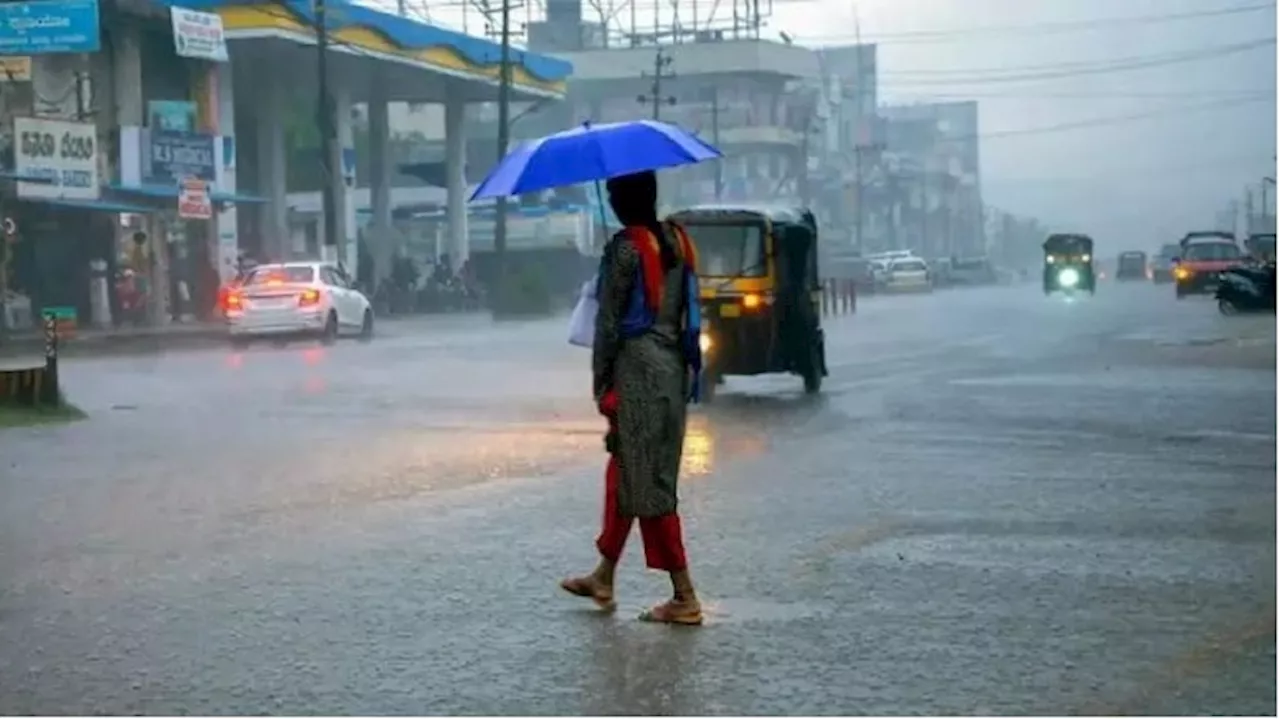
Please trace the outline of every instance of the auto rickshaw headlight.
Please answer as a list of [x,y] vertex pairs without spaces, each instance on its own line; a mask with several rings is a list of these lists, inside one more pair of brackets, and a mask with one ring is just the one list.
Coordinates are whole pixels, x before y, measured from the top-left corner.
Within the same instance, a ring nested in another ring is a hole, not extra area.
[[1066,268],[1059,272],[1058,277],[1059,286],[1069,288],[1075,287],[1080,281],[1080,276],[1078,271],[1072,268]]
[[742,302],[744,308],[750,310],[759,308],[762,303],[762,299],[760,295],[756,294],[748,294],[743,297]]
[[705,332],[700,333],[699,341],[700,351],[705,354],[712,348],[713,344],[712,336]]
[[1048,255],[1046,258],[1046,263],[1049,264],[1054,264],[1056,260],[1056,258],[1052,255]]
[[1091,260],[1091,256],[1088,254],[1083,254],[1081,258],[1082,263],[1083,262],[1088,262]]

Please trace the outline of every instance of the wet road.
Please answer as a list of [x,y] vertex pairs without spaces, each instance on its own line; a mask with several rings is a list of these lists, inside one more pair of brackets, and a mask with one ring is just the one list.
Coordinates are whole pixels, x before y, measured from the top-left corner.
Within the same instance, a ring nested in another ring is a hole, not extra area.
[[865,301],[858,315],[829,325],[831,377],[821,397],[804,397],[795,378],[731,379],[713,407],[695,410],[687,442],[683,505],[694,573],[709,609],[708,626],[687,631],[639,624],[633,616],[668,591],[662,576],[644,572],[636,540],[619,575],[620,612],[601,617],[558,593],[556,579],[591,567],[600,500],[601,424],[587,403],[587,353],[563,345],[563,321],[489,327],[464,319],[402,327],[370,346],[262,348],[67,362],[70,396],[92,416],[82,424],[0,433],[0,713],[843,714],[1275,713],[1275,318],[1221,318],[1207,302],[1174,302],[1164,288],[1107,285],[1093,300],[1069,302],[1026,286]]

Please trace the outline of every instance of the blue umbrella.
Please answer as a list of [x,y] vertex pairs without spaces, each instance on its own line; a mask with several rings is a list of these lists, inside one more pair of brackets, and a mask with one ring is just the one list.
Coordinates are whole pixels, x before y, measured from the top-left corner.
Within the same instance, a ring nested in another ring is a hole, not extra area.
[[585,123],[579,127],[523,143],[514,149],[495,166],[472,194],[471,200],[531,193],[558,187],[603,180],[632,173],[691,164],[722,157],[717,149],[679,127],[658,121],[641,120],[636,121],[595,125]]

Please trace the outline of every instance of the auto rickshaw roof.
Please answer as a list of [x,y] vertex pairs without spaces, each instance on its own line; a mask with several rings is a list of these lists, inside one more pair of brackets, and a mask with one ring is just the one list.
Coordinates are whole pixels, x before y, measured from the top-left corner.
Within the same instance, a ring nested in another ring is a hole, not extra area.
[[1079,249],[1085,252],[1091,253],[1093,248],[1093,239],[1087,235],[1079,234],[1053,234],[1048,237],[1043,244],[1043,249],[1047,252],[1062,251]]
[[692,206],[669,213],[668,218],[680,221],[688,221],[695,218],[716,221],[756,221],[767,220],[774,224],[809,226],[816,234],[816,221],[811,211],[801,206],[761,203],[719,203]]
[[1180,246],[1184,246],[1190,243],[1198,241],[1221,242],[1223,241],[1232,243],[1236,243],[1236,238],[1233,233],[1222,231],[1194,231],[1186,234],[1180,242]]

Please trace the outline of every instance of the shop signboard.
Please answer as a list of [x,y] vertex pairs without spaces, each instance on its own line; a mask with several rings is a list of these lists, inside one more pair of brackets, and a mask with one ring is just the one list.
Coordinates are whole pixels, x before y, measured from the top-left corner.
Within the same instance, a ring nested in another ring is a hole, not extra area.
[[208,182],[214,182],[216,178],[215,139],[212,135],[185,132],[151,130],[146,165],[146,182],[150,184],[174,186],[180,184],[186,178],[196,178]]
[[148,126],[154,131],[177,132],[192,132],[195,128],[195,121],[197,113],[196,103],[188,101],[162,100],[152,100],[147,103],[148,113]]
[[213,218],[213,208],[208,189],[208,183],[198,178],[187,178],[182,181],[178,204],[178,213],[180,218],[208,220]]
[[17,175],[44,178],[39,182],[18,182],[18,196],[24,198],[95,200],[100,196],[97,138],[95,124],[38,118],[19,117],[14,119],[14,170]]
[[0,82],[24,83],[32,81],[32,58],[28,56],[1,56],[0,61]]
[[25,1],[0,3],[0,55],[28,55],[63,53],[93,53],[100,49],[98,0],[27,0]]
[[228,57],[221,16],[217,14],[197,11],[179,7],[171,7],[171,15],[176,54],[180,56],[217,62],[226,62]]

